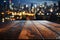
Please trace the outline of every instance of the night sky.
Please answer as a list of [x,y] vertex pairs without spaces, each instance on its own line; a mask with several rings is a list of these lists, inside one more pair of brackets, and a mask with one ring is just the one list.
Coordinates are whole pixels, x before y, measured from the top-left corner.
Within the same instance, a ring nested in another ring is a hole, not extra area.
[[[24,4],[22,5],[27,4],[28,4],[28,5],[32,3],[37,4],[41,4],[45,2],[47,2],[49,4],[52,2],[56,2],[60,0],[12,0],[12,4],[13,2],[15,6],[16,4],[16,6],[20,4]],[[3,0],[0,0],[0,4],[1,4]],[[7,1],[9,0],[5,0]]]
[[11,0],[15,3],[27,3],[38,2],[49,1],[60,1],[58,0]]
[[42,4],[43,2],[47,2],[48,4],[52,2],[56,2],[60,0],[12,0],[12,2],[16,5],[20,3],[23,4],[29,4],[33,3]]

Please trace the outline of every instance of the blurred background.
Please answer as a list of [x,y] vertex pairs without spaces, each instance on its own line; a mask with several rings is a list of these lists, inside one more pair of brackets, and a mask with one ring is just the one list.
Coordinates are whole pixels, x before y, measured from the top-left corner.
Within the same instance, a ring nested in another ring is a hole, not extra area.
[[12,21],[17,20],[46,20],[58,23],[60,23],[60,1],[58,0],[0,0],[0,22]]

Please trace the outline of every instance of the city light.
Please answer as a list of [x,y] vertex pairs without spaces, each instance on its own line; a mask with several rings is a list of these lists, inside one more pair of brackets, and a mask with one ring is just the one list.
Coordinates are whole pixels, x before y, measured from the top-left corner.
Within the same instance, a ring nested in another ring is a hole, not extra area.
[[23,5],[22,8],[23,9],[24,9]]
[[41,15],[44,15],[44,13],[41,13]]
[[25,6],[28,7],[28,5]]
[[34,6],[32,6],[32,9],[34,9]]
[[49,15],[49,13],[46,14]]
[[35,8],[37,7],[36,3],[35,6],[34,4]]
[[42,13],[41,10],[40,13]]
[[14,16],[9,16],[12,18],[14,18]]
[[4,18],[2,18],[2,22],[4,22]]
[[[49,5],[47,2],[44,2],[40,4],[40,3],[29,3],[29,4],[23,3],[22,5],[21,3],[17,4],[16,3],[12,2],[12,0],[9,0],[9,4],[7,0],[2,1],[5,2],[6,4],[3,5],[4,7],[2,7],[2,9],[3,11],[1,12],[2,18],[4,18],[4,21],[6,18],[7,20],[16,20],[16,19],[23,19],[24,17],[21,16],[25,16],[25,18],[28,18],[26,16],[29,16],[29,18],[32,16],[34,20],[34,17],[37,17],[36,19],[42,16],[42,15],[45,15],[43,17],[46,17],[46,15],[49,15],[50,18],[50,15],[49,14],[52,14],[55,13],[55,15],[60,15],[60,13],[59,13],[59,5],[57,4],[57,5],[55,5],[56,3],[51,2]],[[37,15],[37,16],[34,16]],[[5,6],[7,6],[5,7]],[[53,16],[55,16],[53,15]],[[16,16],[18,16],[16,17]],[[38,16],[40,16],[38,17]],[[53,3],[53,4],[52,4]],[[7,4],[8,4],[8,5]],[[56,12],[56,13],[55,12]],[[47,16],[48,17],[48,16]],[[32,19],[32,18],[31,18]],[[43,18],[42,18],[43,19]],[[2,19],[1,19],[2,20]]]
[[3,1],[6,2],[6,0]]
[[19,16],[23,15],[21,14],[20,12]]
[[19,17],[16,18],[19,19]]
[[44,7],[44,5],[41,6]]
[[37,8],[37,11],[39,11],[39,8]]
[[4,18],[9,20],[9,18],[8,17]]
[[60,13],[56,13],[56,15],[60,16]]
[[4,15],[4,12],[0,13],[3,15]]
[[51,7],[50,12],[53,12],[53,9]]
[[56,15],[59,15],[59,13],[56,13]]
[[20,19],[22,19],[22,16],[20,16]]
[[22,13],[25,14],[25,11]]
[[13,13],[12,11],[12,15],[16,15]]

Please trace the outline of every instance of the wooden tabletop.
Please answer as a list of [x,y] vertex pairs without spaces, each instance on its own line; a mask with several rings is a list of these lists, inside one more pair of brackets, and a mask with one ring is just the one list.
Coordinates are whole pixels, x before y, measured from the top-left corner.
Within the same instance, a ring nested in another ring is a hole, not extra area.
[[24,21],[13,21],[7,25],[4,25],[7,27],[0,28],[0,36],[1,34],[0,38],[7,39],[60,39],[60,24],[54,23],[49,21],[43,20],[44,21],[39,20],[41,21],[37,21],[31,20],[33,21],[28,20],[26,21],[22,20]]

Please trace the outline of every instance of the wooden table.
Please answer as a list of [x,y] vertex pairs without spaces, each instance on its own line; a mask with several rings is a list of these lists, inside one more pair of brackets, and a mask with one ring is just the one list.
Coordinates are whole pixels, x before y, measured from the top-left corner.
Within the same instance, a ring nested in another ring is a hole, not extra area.
[[[34,20],[31,20],[31,21],[30,20],[27,20],[27,21],[13,21],[13,23],[9,24],[10,26],[8,26],[8,29],[2,30],[3,28],[2,29],[0,28],[0,30],[1,31],[0,34],[1,35],[0,38],[4,38],[4,39],[15,39],[16,38],[16,39],[60,39],[60,24],[54,23],[53,22],[47,21],[46,20],[43,20],[43,21],[40,20],[40,21],[34,21]],[[13,26],[12,24],[14,24]],[[6,28],[7,26],[5,27]],[[14,23],[15,23],[15,24]],[[12,25],[12,26],[11,25]],[[8,34],[8,35],[7,35]]]

